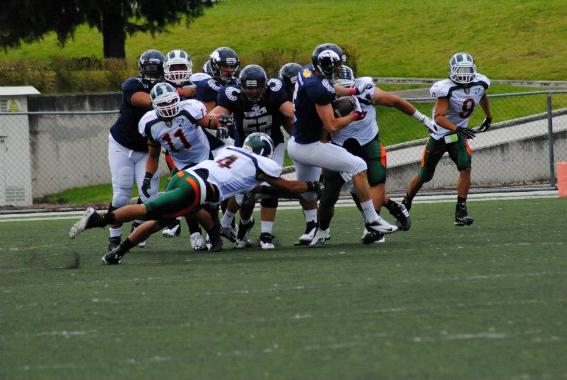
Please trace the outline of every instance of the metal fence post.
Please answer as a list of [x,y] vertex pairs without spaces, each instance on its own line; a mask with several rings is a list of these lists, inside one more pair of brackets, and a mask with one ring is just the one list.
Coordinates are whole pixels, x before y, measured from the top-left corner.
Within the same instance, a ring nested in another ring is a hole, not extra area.
[[556,185],[555,170],[554,147],[553,125],[552,104],[552,92],[547,92],[547,110],[548,132],[549,154],[550,176],[550,185],[554,188]]

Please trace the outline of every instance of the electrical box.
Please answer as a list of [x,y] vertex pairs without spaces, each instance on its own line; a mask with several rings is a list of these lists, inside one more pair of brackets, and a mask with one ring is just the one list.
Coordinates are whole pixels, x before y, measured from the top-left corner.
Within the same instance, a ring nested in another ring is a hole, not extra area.
[[38,90],[31,86],[18,86],[14,87],[0,87],[0,206],[31,206],[33,202],[32,195],[32,182],[30,144],[29,121],[27,113],[27,96],[39,94]]

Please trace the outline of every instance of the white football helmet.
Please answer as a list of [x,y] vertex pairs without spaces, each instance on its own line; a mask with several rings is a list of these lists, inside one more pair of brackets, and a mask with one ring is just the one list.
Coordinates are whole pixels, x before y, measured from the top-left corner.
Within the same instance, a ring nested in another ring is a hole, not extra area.
[[179,102],[180,104],[180,97],[175,88],[170,84],[166,82],[162,82],[155,85],[152,89],[150,93],[153,108],[161,119],[170,119],[176,116],[180,111]]
[[452,56],[449,62],[449,78],[454,82],[460,84],[467,84],[473,81],[474,77],[476,74],[476,66],[472,57],[469,53],[459,52]]
[[164,76],[166,80],[179,86],[188,81],[192,73],[192,63],[191,56],[187,52],[177,49],[169,51],[166,55],[166,59],[164,63]]

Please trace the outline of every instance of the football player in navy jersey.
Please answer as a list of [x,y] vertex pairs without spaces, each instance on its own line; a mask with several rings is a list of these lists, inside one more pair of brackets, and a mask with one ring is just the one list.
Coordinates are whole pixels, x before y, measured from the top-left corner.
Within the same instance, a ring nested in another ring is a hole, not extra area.
[[[148,155],[148,148],[146,140],[138,133],[138,123],[144,114],[153,107],[149,93],[154,84],[163,80],[164,73],[163,69],[164,57],[160,51],[151,49],[142,53],[138,61],[140,73],[138,77],[128,78],[122,85],[122,98],[120,108],[120,115],[118,119],[110,129],[109,139],[108,156],[112,178],[113,198],[109,207],[109,211],[124,206],[129,202],[134,182],[138,185],[140,196],[138,202],[144,202],[154,197],[157,193],[160,178],[153,179],[152,191],[146,196],[142,193],[141,188],[143,184],[146,160]],[[121,222],[110,226],[109,251],[119,246],[121,238]],[[133,225],[134,229],[138,222],[134,222]]]
[[[363,243],[370,243],[380,238],[382,234],[395,232],[398,228],[384,220],[377,214],[372,201],[367,176],[367,165],[363,159],[353,155],[340,146],[322,142],[325,133],[336,133],[351,122],[363,119],[365,115],[356,97],[352,97],[354,111],[345,116],[336,118],[331,103],[335,100],[336,92],[333,81],[337,79],[344,60],[342,49],[336,45],[327,43],[317,46],[312,53],[312,65],[305,65],[298,77],[294,95],[295,119],[293,134],[288,143],[288,153],[294,161],[297,178],[301,180],[319,180],[322,168],[342,173],[343,179],[352,181],[361,206],[366,228],[373,235]],[[316,220],[316,197],[314,193],[310,204],[304,204],[304,211],[308,224],[305,234],[300,237],[299,243],[308,244],[317,237],[319,232]],[[347,92],[359,95],[367,87],[361,88],[356,87]]]
[[[235,146],[241,146],[246,137],[252,133],[261,132],[268,134],[273,141],[274,147],[273,159],[281,166],[283,165],[285,153],[284,137],[281,129],[282,125],[290,134],[293,124],[293,105],[288,99],[282,82],[277,78],[268,79],[266,72],[261,66],[252,64],[243,68],[239,76],[239,84],[228,85],[222,88],[218,95],[217,105],[210,113],[216,115],[233,115],[236,132],[235,139]],[[275,249],[272,232],[278,201],[276,196],[261,199],[261,224],[260,245],[262,249]],[[238,209],[235,204],[231,203],[221,219],[221,227],[225,230],[230,227],[235,213]],[[251,228],[252,219],[247,225],[239,225],[239,231]],[[249,242],[240,240],[236,242],[238,247],[248,246]],[[241,205],[242,197],[236,199],[236,204]]]
[[430,90],[431,96],[436,99],[432,114],[437,127],[437,131],[431,131],[425,147],[419,171],[410,182],[406,195],[402,202],[409,211],[413,199],[424,183],[432,180],[437,164],[446,151],[459,170],[459,177],[457,183],[457,199],[454,224],[458,226],[472,225],[474,220],[468,215],[466,203],[471,181],[471,160],[472,152],[467,141],[475,137],[475,131],[467,128],[470,117],[478,104],[485,114],[485,118],[478,130],[483,133],[491,126],[492,116],[486,91],[490,85],[490,80],[485,76],[477,72],[475,63],[471,55],[467,53],[461,52],[453,55],[449,62],[449,78],[434,83]]

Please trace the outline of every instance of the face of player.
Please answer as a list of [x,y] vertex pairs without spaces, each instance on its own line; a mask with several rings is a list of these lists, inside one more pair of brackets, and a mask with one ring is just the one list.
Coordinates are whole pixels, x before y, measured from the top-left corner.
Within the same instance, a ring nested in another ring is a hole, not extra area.
[[221,65],[220,68],[221,77],[225,79],[229,79],[233,77],[236,71],[236,69],[237,67],[233,65]]

